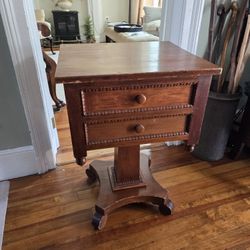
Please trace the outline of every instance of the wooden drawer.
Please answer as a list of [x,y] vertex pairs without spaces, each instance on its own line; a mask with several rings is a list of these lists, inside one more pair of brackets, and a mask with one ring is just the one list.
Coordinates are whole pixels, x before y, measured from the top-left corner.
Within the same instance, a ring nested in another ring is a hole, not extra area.
[[176,106],[190,103],[193,82],[183,83],[172,83],[148,85],[142,85],[110,87],[96,88],[94,89],[88,88],[82,91],[83,114],[86,116],[91,115],[98,115],[113,114],[131,112],[134,110],[137,111],[157,110],[157,108],[161,107],[172,106]]
[[138,141],[138,143],[140,139],[145,139],[150,142],[152,138],[153,139],[162,138],[161,141],[168,137],[181,135],[185,134],[186,127],[186,123],[187,115],[174,115],[170,116],[160,116],[141,118],[130,118],[110,119],[99,121],[87,121],[85,124],[85,132],[88,145],[93,145],[110,144],[122,142],[129,142]]

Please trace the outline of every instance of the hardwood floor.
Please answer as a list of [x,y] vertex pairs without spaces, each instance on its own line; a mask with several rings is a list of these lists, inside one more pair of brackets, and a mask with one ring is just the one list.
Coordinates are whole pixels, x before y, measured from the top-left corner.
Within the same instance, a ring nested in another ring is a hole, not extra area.
[[[199,161],[186,151],[184,146],[176,147],[167,147],[162,144],[144,147],[143,151],[152,156],[152,169],[154,176],[163,186],[168,188],[170,196],[175,205],[174,215],[165,217],[159,214],[157,208],[146,204],[129,205],[116,211],[109,217],[106,227],[101,231],[94,231],[91,225],[91,217],[98,191],[98,184],[87,185],[84,167],[77,166],[73,161],[66,111],[64,109],[56,115],[57,124],[61,146],[58,156],[58,168],[40,176],[33,176],[12,180],[4,236],[4,249],[71,249],[201,249],[250,249],[250,159],[243,159],[236,161],[232,161],[226,158],[219,162],[212,163]],[[97,159],[112,159],[113,149],[89,151],[88,160]]]

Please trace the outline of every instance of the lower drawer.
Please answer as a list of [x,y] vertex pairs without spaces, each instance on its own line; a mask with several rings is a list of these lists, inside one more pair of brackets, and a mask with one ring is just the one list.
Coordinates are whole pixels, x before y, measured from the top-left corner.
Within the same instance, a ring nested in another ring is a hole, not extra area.
[[187,115],[173,115],[165,117],[159,116],[147,118],[125,118],[113,119],[97,121],[89,121],[85,123],[85,128],[86,140],[88,145],[94,145],[109,144],[123,142],[131,142],[146,139],[150,141],[150,139],[158,138],[159,136],[164,137],[185,134]]

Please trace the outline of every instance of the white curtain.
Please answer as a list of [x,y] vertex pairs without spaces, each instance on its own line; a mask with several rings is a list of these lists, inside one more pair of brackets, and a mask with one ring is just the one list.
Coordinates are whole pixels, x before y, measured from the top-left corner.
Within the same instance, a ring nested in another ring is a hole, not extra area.
[[[163,3],[161,23],[160,40],[163,41],[169,41],[186,50],[196,55],[197,50],[198,42],[203,14],[204,4],[205,0],[198,0],[200,1],[192,0],[165,0]],[[182,13],[182,15],[179,14]]]
[[149,6],[160,7],[162,6],[162,0],[131,0],[131,23],[136,24],[141,24],[142,20],[142,18],[144,15],[143,7],[145,6]]
[[135,24],[139,23],[137,24],[141,23],[141,19],[143,6],[143,0],[132,0],[131,3],[131,23]]

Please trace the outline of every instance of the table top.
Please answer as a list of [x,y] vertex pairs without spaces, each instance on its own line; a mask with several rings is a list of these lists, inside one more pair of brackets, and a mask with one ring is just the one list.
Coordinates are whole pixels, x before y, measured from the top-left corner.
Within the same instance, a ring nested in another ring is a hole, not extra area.
[[138,43],[107,43],[85,44],[61,44],[58,63],[55,77],[57,82],[63,82],[65,83],[74,81],[87,80],[93,78],[101,78],[109,76],[115,76],[130,75],[137,76],[148,74],[163,74],[166,76],[176,74],[216,75],[220,74],[221,70],[218,66],[196,56],[176,46],[169,42],[142,42]]

